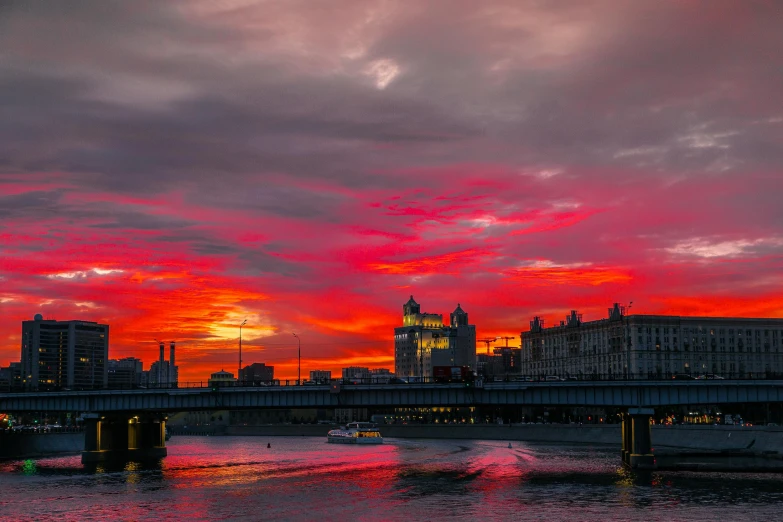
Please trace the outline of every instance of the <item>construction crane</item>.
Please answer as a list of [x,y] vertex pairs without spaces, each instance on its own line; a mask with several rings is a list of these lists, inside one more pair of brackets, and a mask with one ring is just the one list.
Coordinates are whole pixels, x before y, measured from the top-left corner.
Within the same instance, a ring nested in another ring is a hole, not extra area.
[[505,337],[500,337],[497,339],[501,339],[505,340],[505,347],[508,348],[508,341],[511,340],[516,339],[516,337],[507,337],[503,336]]
[[490,355],[490,344],[496,342],[498,338],[488,338],[484,339],[479,339],[476,341],[485,343],[487,348],[487,355]]

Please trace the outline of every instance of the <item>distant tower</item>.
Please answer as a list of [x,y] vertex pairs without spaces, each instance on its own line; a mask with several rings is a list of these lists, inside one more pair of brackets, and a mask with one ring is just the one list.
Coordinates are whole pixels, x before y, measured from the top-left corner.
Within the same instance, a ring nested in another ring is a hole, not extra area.
[[409,301],[403,305],[403,325],[407,326],[416,324],[416,318],[419,313],[420,315],[420,305],[414,300],[413,295],[411,295]]
[[404,316],[408,316],[413,315],[420,313],[420,305],[414,300],[413,295],[411,295],[409,301],[403,305],[403,312]]
[[464,326],[468,326],[468,314],[462,310],[460,305],[458,302],[457,308],[450,315],[450,319],[451,327]]

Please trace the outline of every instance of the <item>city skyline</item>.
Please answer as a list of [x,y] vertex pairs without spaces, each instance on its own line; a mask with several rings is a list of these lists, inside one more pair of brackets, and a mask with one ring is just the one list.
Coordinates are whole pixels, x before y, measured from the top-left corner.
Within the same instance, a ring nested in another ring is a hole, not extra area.
[[430,3],[340,2],[319,5],[196,1],[183,4],[135,3],[3,4],[0,14],[0,188],[0,367],[19,360],[21,322],[39,314],[60,320],[86,320],[112,325],[110,358],[139,357],[148,365],[156,360],[157,339],[177,342],[181,381],[197,380],[221,368],[236,373],[239,326],[243,319],[243,362],[270,362],[279,378],[297,378],[297,334],[302,339],[302,370],[394,366],[394,328],[401,325],[399,308],[411,293],[420,297],[425,312],[448,312],[461,302],[481,337],[517,336],[535,315],[559,321],[572,309],[598,319],[613,302],[634,303],[632,313],[783,318],[783,208],[778,201],[783,185],[783,71],[776,57],[783,44],[775,3],[714,2],[709,9],[679,2],[583,2],[557,5],[537,2]]

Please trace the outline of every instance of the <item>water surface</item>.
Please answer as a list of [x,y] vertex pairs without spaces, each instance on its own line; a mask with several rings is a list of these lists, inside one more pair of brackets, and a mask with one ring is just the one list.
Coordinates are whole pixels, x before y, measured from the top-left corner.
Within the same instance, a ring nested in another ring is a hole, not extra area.
[[180,437],[170,440],[168,457],[156,463],[84,468],[78,456],[0,463],[0,518],[7,520],[172,520],[478,520],[663,520],[778,519],[783,501],[783,474],[632,473],[621,468],[616,448],[523,443],[495,441],[450,441],[389,439],[381,446],[328,445],[322,437]]

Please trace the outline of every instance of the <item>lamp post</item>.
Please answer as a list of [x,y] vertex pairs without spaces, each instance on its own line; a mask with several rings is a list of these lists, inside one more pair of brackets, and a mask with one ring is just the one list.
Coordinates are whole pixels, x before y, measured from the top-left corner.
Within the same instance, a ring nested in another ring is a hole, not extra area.
[[424,382],[423,367],[423,330],[420,332],[418,332],[419,357],[419,372],[420,382],[422,383]]
[[237,382],[241,381],[240,380],[242,364],[242,327],[246,324],[247,320],[245,319],[239,326],[239,364],[237,376]]
[[632,334],[631,333],[629,315],[630,317],[630,311],[634,302],[632,300],[625,309],[626,337],[626,379],[629,378],[632,373],[631,362]]
[[293,333],[293,336],[297,338],[298,344],[298,374],[297,385],[301,385],[301,341],[299,337],[296,333]]

